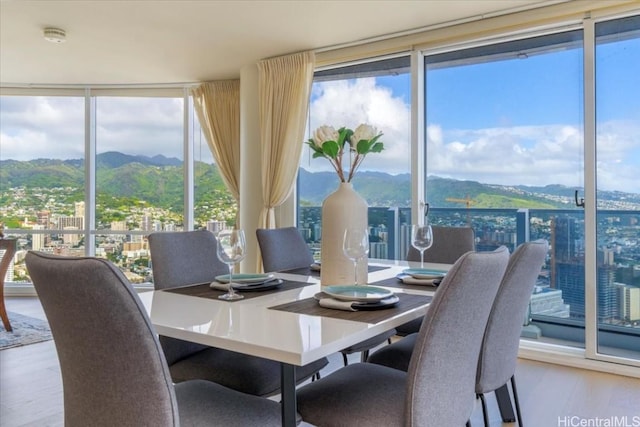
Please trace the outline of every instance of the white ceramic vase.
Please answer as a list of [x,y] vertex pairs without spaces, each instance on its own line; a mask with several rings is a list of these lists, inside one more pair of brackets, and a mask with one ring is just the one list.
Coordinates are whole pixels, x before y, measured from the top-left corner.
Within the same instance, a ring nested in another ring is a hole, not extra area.
[[[355,284],[353,261],[344,255],[343,250],[344,233],[347,228],[360,228],[364,229],[368,227],[368,204],[353,188],[352,183],[340,183],[339,187],[324,200],[322,207],[321,270],[321,286],[338,285],[351,285]],[[367,284],[367,274],[368,257],[364,256],[358,264],[358,274],[359,284]]]

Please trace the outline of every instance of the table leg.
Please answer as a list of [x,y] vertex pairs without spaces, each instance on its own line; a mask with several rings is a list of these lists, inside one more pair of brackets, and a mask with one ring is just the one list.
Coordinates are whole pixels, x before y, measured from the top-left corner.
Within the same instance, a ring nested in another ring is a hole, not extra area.
[[285,427],[296,427],[297,412],[296,389],[295,366],[287,363],[281,363],[281,404],[282,426]]
[[515,422],[516,418],[514,413],[507,383],[498,389],[494,391],[497,401],[499,409],[503,422]]

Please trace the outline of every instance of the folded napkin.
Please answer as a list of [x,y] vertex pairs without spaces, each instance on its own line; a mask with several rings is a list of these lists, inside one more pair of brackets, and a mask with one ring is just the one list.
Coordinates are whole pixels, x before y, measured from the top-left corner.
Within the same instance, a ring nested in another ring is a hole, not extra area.
[[212,283],[211,281],[210,288],[213,289],[223,291],[228,291],[229,287],[228,283],[223,283],[215,281],[213,281]]
[[357,311],[357,309],[353,308],[352,305],[354,301],[343,301],[332,298],[319,298],[319,305],[323,307],[328,308],[349,311]]
[[425,279],[417,279],[410,275],[405,275],[399,277],[404,284],[415,285],[438,286],[443,278]]

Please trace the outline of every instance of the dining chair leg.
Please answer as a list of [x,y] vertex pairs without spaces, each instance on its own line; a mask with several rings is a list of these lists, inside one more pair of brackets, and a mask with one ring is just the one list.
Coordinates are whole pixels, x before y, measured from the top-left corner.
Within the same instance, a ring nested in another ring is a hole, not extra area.
[[361,352],[361,358],[360,356],[361,363],[365,363],[369,355],[369,350],[365,350]]
[[348,359],[346,354],[344,353],[342,353],[343,360],[344,366],[347,366],[348,364]]
[[483,415],[484,425],[485,427],[489,427],[488,413],[485,396],[482,393],[477,395],[477,396],[481,401]]
[[516,410],[516,414],[518,422],[518,427],[523,427],[523,425],[520,407],[519,402],[516,385],[515,378],[515,373],[511,378],[511,382],[512,390],[514,398],[514,402]]

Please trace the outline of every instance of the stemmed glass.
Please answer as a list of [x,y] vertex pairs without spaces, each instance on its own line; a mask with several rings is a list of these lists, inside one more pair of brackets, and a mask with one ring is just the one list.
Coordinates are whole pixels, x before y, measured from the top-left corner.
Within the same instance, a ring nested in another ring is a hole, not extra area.
[[424,251],[432,246],[433,240],[433,236],[432,229],[431,225],[412,225],[412,236],[411,243],[413,247],[417,249],[420,253],[421,261],[421,268],[424,268]]
[[244,231],[240,229],[237,230],[224,230],[218,233],[217,238],[218,242],[217,247],[217,255],[220,260],[229,266],[229,271],[228,292],[218,297],[219,299],[228,300],[237,300],[245,297],[234,290],[232,277],[235,264],[241,261],[246,255],[246,244]]
[[368,230],[363,228],[347,228],[344,233],[343,246],[343,254],[354,262],[354,281],[357,286],[358,282],[358,262],[369,253],[369,247]]

